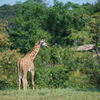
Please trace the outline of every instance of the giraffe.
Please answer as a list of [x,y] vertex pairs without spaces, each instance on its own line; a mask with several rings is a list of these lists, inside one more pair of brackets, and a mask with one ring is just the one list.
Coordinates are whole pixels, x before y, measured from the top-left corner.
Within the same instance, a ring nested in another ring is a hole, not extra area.
[[[19,89],[20,91],[21,80],[23,83],[23,89],[26,90],[27,88],[27,75],[28,71],[31,72],[31,78],[32,88],[34,91],[34,78],[33,80],[34,76],[34,65],[33,61],[38,53],[41,46],[45,46],[48,47],[48,46],[45,41],[44,39],[39,39],[41,40],[37,42],[32,50],[29,52],[22,58],[17,62],[17,70],[19,81]],[[22,76],[22,72],[23,74],[23,79]]]

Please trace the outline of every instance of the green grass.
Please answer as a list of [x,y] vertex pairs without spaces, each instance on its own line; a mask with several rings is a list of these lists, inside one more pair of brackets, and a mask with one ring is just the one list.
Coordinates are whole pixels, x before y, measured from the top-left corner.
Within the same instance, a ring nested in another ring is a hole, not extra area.
[[4,90],[0,91],[0,100],[100,100],[100,91],[94,90],[88,90],[76,89],[78,90],[74,89],[65,88],[67,89],[62,89],[58,88],[60,89],[37,89],[33,91],[34,90],[29,89],[25,91],[21,90],[20,91],[18,90]]

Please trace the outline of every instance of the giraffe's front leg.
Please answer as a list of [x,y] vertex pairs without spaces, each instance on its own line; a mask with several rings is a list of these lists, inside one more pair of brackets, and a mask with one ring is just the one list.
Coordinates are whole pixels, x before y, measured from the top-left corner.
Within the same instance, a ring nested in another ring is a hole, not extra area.
[[34,71],[35,70],[31,71],[31,76],[32,88],[34,91]]

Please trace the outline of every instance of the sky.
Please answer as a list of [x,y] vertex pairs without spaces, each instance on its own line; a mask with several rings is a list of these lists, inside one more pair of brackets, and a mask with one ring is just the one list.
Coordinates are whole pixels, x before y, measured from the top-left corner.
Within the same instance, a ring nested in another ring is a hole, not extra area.
[[[59,1],[64,3],[64,4],[68,2],[69,1],[73,3],[77,3],[81,5],[84,3],[88,3],[86,2],[93,3],[98,1],[96,0],[57,0]],[[12,5],[16,4],[16,1],[21,1],[22,3],[28,0],[0,0],[0,6],[5,5],[3,4],[8,4]],[[49,7],[50,5],[53,6],[53,1],[55,0],[47,0],[45,1],[49,2]]]

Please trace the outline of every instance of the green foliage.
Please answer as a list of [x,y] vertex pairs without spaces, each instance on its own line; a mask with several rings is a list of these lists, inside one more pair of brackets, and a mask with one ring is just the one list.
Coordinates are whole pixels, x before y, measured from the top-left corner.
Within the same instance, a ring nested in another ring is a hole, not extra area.
[[47,42],[48,40],[49,42],[50,36],[47,31],[42,30],[40,26],[41,25],[40,21],[41,23],[41,17],[42,17],[44,12],[46,8],[46,6],[39,4],[37,4],[33,2],[26,2],[28,3],[18,4],[20,6],[15,10],[17,11],[15,19],[14,18],[11,22],[11,25],[13,25],[13,27],[10,31],[9,36],[10,34],[10,39],[13,43],[14,44],[12,48],[16,48],[15,49],[19,47],[20,47],[22,53],[26,53],[31,50],[36,42],[40,40],[40,38],[45,38]]
[[9,17],[13,18],[15,14],[15,10],[14,12],[16,5],[12,6],[5,4],[1,6],[0,9],[0,18],[4,20],[8,20],[8,16]]
[[[8,49],[9,50],[5,50],[2,52],[0,52],[0,66],[1,64],[0,69],[1,70],[0,77],[1,75],[0,80],[0,89],[10,87],[14,87],[14,85],[17,85],[17,81],[18,83],[17,78],[17,66],[16,68],[17,64],[16,65],[17,61],[21,58],[21,56],[16,50],[12,50]],[[16,72],[16,76],[15,74]]]
[[48,73],[48,77],[49,75],[47,82],[48,86],[52,88],[52,87],[56,88],[60,87],[64,87],[64,83],[68,80],[69,76],[68,71],[69,73],[69,69],[68,66],[63,65],[59,64],[60,65],[55,65],[51,67]]
[[83,27],[84,22],[83,24],[79,19],[74,18],[78,16],[82,18],[83,18],[82,14],[83,12],[86,13],[86,12],[83,8],[83,7],[77,4],[72,4],[74,3],[68,2],[68,3],[64,5],[64,4],[60,2],[60,3],[55,0],[54,6],[49,8],[50,9],[45,10],[47,11],[45,17],[42,19],[43,23],[42,21],[43,29],[44,29],[49,31],[51,36],[52,36],[51,43],[53,44],[58,43],[56,44],[64,45],[64,46],[68,44],[71,44],[72,40],[70,43],[70,40],[66,37],[71,33],[70,30],[72,27],[73,29],[78,31],[82,29],[84,26]]
[[87,4],[83,4],[83,6],[90,14],[91,15],[95,14],[94,13],[94,5],[89,3],[85,3]]
[[[16,69],[17,71],[16,64],[19,59],[20,57],[21,59],[21,54],[18,53],[19,49],[15,50],[11,50],[9,49],[12,44],[9,40],[8,37],[9,39],[9,35],[8,35],[4,33],[0,34],[0,72],[1,70],[0,74],[1,78],[0,76],[0,89],[8,88],[12,86],[13,88],[15,84],[18,85],[16,84],[17,82],[17,75],[16,71],[17,73]],[[7,26],[7,22],[6,21],[2,21],[2,24],[1,22],[0,27],[2,27],[2,30],[0,31],[5,32],[5,29],[3,29]],[[15,74],[16,72],[16,76]]]
[[[70,2],[66,3],[68,4],[63,5],[63,4],[56,1],[55,0],[55,5],[52,7],[47,8],[46,6],[37,3],[26,1],[28,2],[26,2],[22,4],[21,3],[17,4],[20,6],[16,9],[16,14],[15,18],[11,21],[11,25],[12,27],[9,33],[10,36],[10,40],[14,43],[14,47],[12,47],[16,49],[18,46],[20,47],[22,52],[25,53],[29,51],[34,44],[35,44],[36,40],[38,40],[42,37],[44,37],[47,41],[51,42],[52,45],[56,43],[61,45],[64,46],[68,44],[73,44],[73,40],[70,40],[68,37],[72,32],[74,30],[75,34],[76,36],[79,32],[80,33],[80,30],[84,28],[84,23],[80,21],[81,20],[74,18],[78,16],[79,17],[84,18],[83,13],[86,13],[85,9],[81,6],[77,4],[74,4]],[[28,45],[29,46],[27,50],[25,46],[26,45]],[[87,33],[83,36],[88,35],[87,32],[85,32]],[[41,29],[41,34],[39,34],[39,33]],[[81,32],[81,34],[83,32],[84,35],[84,31]],[[45,37],[46,36],[48,37]]]
[[97,2],[95,2],[94,9],[95,14],[96,13],[100,12],[100,0],[97,0]]
[[1,52],[5,49],[11,46],[11,44],[13,43],[9,42],[8,35],[4,33],[2,34],[0,34],[0,52]]
[[[98,62],[97,62],[96,58],[91,58],[91,53],[89,52],[74,52],[68,47],[67,47],[63,49],[61,46],[57,45],[53,45],[52,48],[48,49],[42,50],[43,48],[39,49],[41,50],[41,54],[39,53],[34,61],[35,67],[35,86],[39,88],[46,87],[52,87],[56,88],[61,87],[67,88],[66,87],[89,88],[99,87],[95,84],[99,84],[99,79],[97,79],[94,73],[96,73],[96,75],[99,75],[99,70],[100,70],[98,66]],[[51,53],[52,51],[52,55]],[[42,54],[42,56],[40,55]]]
[[6,31],[8,25],[8,21],[7,21],[0,19],[0,34]]

